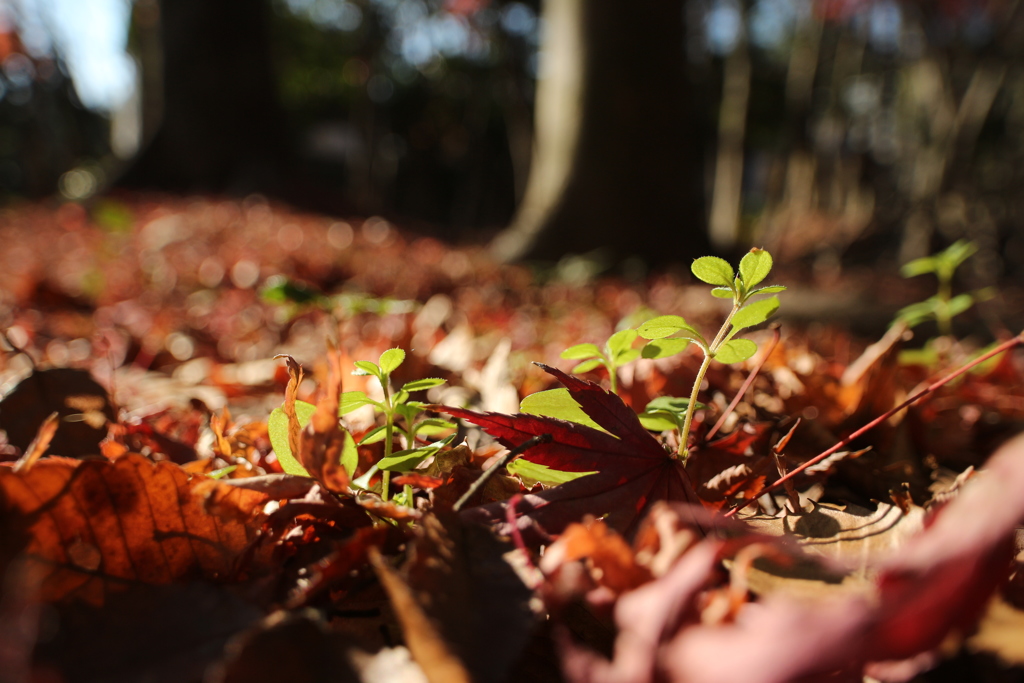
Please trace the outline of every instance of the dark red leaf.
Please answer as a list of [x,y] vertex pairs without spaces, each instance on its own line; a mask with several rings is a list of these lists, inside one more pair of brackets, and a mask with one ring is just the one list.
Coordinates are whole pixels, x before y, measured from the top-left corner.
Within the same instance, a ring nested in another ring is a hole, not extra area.
[[[552,442],[531,448],[525,456],[530,461],[566,471],[598,472],[537,494],[527,494],[517,505],[518,527],[529,532],[533,521],[548,533],[556,533],[588,514],[602,516],[611,528],[630,535],[651,504],[660,500],[698,502],[681,462],[666,451],[656,439],[643,428],[635,414],[617,396],[591,382],[569,376],[553,368],[541,365],[544,370],[559,379],[587,414],[610,433],[555,418],[523,414],[513,416],[443,407],[437,409],[477,424],[508,448],[514,448],[536,435],[551,434]],[[467,517],[496,526],[502,531],[509,532],[502,503],[466,510]]]

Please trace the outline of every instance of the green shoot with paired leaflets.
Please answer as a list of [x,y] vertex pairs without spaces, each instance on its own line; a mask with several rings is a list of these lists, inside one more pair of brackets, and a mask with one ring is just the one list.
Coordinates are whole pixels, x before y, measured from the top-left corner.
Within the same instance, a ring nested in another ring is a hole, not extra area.
[[[384,457],[366,473],[353,481],[353,485],[362,488],[369,488],[369,479],[382,470],[382,498],[389,499],[390,472],[408,472],[452,441],[454,434],[428,445],[417,447],[417,439],[439,437],[457,428],[451,421],[434,418],[421,418],[428,404],[411,400],[411,394],[442,385],[446,380],[439,378],[426,378],[407,382],[397,392],[391,393],[390,376],[404,362],[406,355],[401,348],[393,348],[384,352],[376,363],[369,361],[355,361],[355,375],[374,376],[382,388],[383,399],[379,401],[372,399],[363,391],[349,391],[341,393],[338,416],[344,416],[359,408],[369,405],[384,416],[384,423],[369,432],[360,440],[359,446],[384,441]],[[272,412],[268,424],[271,441],[284,470],[291,474],[309,475],[292,454],[288,442],[288,420],[280,407]],[[355,441],[347,434],[346,445],[342,459],[342,464],[351,478],[354,474],[358,458]],[[304,427],[309,421],[315,409],[314,405],[296,400],[296,412],[300,425]],[[393,453],[395,429],[400,431],[408,448]],[[405,491],[396,498],[396,502],[410,505],[412,501],[411,487],[406,487]]]
[[757,287],[771,271],[773,260],[767,251],[755,248],[742,257],[739,266],[739,273],[735,273],[729,263],[723,259],[709,256],[696,259],[690,269],[698,279],[715,286],[711,292],[714,297],[732,299],[733,305],[725,320],[714,338],[710,342],[695,328],[679,316],[661,316],[645,322],[638,329],[639,336],[650,341],[641,352],[642,357],[656,359],[676,355],[693,342],[701,349],[704,359],[696,377],[689,400],[677,399],[654,408],[660,412],[670,412],[683,417],[678,423],[679,437],[678,455],[684,459],[687,453],[689,433],[693,415],[698,406],[697,396],[707,370],[713,360],[727,364],[741,362],[753,356],[758,347],[752,340],[734,337],[741,330],[763,323],[777,311],[780,302],[776,296],[752,300],[757,295],[781,293],[786,287],[776,285]]
[[[678,456],[685,459],[693,413],[704,406],[696,401],[700,387],[711,361],[732,364],[747,360],[757,352],[757,346],[752,340],[735,337],[740,331],[763,323],[777,311],[780,302],[774,294],[786,289],[778,285],[759,286],[771,271],[773,260],[767,251],[755,248],[742,257],[737,274],[726,260],[715,257],[703,257],[694,261],[691,270],[698,279],[715,286],[711,292],[714,297],[731,299],[733,305],[717,334],[710,341],[682,317],[675,315],[660,316],[646,321],[635,330],[629,329],[617,332],[610,337],[602,349],[591,343],[578,344],[562,352],[562,358],[582,361],[571,371],[578,374],[603,366],[608,370],[611,393],[617,393],[617,369],[638,358],[659,359],[677,355],[692,343],[701,348],[704,358],[689,398],[659,397],[651,401],[638,417],[646,428],[653,431],[677,430],[679,437]],[[601,429],[571,397],[567,389],[554,389],[527,396],[521,403],[521,412],[559,418]],[[642,349],[632,347],[638,337],[648,341]]]
[[638,336],[637,330],[627,329],[614,333],[600,350],[594,343],[586,343],[575,345],[563,351],[560,358],[582,361],[571,370],[575,374],[584,373],[602,366],[608,371],[611,393],[617,393],[617,369],[622,366],[640,357],[640,350],[632,347]]
[[901,269],[902,277],[909,278],[933,272],[939,281],[937,294],[923,301],[908,305],[898,312],[896,320],[904,322],[910,329],[928,320],[936,320],[941,335],[948,336],[952,334],[951,318],[969,309],[977,302],[992,297],[992,292],[987,289],[952,296],[953,278],[958,267],[978,250],[974,243],[963,240],[959,240],[941,252],[930,256],[913,260],[905,264]]

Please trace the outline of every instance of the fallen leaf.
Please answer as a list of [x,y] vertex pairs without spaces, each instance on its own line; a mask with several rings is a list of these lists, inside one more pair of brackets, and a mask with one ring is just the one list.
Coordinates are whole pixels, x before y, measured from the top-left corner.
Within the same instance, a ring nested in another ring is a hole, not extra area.
[[397,572],[384,559],[376,548],[370,551],[370,559],[390,599],[399,621],[407,644],[414,658],[425,674],[429,683],[472,683],[471,677],[417,601],[413,591]]
[[40,577],[40,599],[50,602],[79,599],[101,605],[111,592],[136,584],[162,584],[197,574],[213,581],[229,581],[270,570],[269,548],[240,562],[259,530],[258,515],[268,496],[202,477],[190,477],[173,463],[153,463],[138,455],[128,455],[113,462],[94,460],[82,461],[60,458],[43,459],[26,473],[0,467],[0,574],[19,555]]
[[25,451],[47,416],[54,412],[59,415],[60,425],[49,446],[49,452],[55,455],[74,457],[100,454],[99,443],[107,436],[107,423],[115,421],[115,415],[105,389],[96,382],[87,371],[70,368],[55,368],[36,371],[16,385],[0,402],[0,429],[5,430],[10,443]]
[[[581,520],[585,515],[603,516],[609,527],[630,535],[649,506],[659,500],[698,502],[682,463],[670,454],[640,423],[635,413],[616,396],[594,383],[567,375],[554,368],[542,365],[542,369],[559,379],[582,408],[605,432],[555,418],[525,414],[512,416],[439,406],[435,408],[478,425],[511,450],[534,436],[550,434],[553,441],[531,448],[525,456],[531,462],[570,472],[599,472],[536,494],[525,494],[517,506],[520,529],[529,530],[531,519],[549,533],[559,533],[570,523]],[[508,533],[503,505],[499,503],[464,510],[466,518],[494,526],[502,533]]]

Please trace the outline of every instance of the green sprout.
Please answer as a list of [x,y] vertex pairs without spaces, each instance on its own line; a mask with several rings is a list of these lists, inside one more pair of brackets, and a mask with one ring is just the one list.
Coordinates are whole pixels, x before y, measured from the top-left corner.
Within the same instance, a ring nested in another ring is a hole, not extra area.
[[685,459],[688,452],[688,439],[694,412],[699,406],[696,398],[712,360],[731,365],[746,360],[756,353],[757,345],[749,339],[734,338],[739,331],[765,322],[780,306],[776,295],[752,301],[752,297],[784,291],[785,287],[776,285],[757,287],[768,275],[773,265],[772,257],[767,251],[755,248],[742,257],[737,275],[728,262],[716,257],[702,257],[693,262],[691,270],[698,279],[715,286],[711,292],[714,297],[732,299],[733,306],[714,338],[710,342],[695,328],[678,315],[659,316],[644,323],[638,328],[639,336],[651,341],[641,351],[641,357],[655,359],[676,355],[693,342],[701,349],[704,358],[696,377],[689,399],[670,398],[653,401],[644,412],[652,425],[655,418],[661,418],[659,424],[679,429],[678,457]]
[[[378,470],[382,471],[382,499],[389,499],[390,472],[407,472],[438,451],[451,440],[453,435],[424,447],[416,447],[417,438],[421,436],[435,436],[456,428],[455,423],[435,418],[419,418],[426,409],[426,404],[410,400],[411,393],[439,386],[446,382],[440,378],[427,378],[406,382],[395,394],[390,391],[390,376],[404,362],[406,355],[402,349],[394,348],[383,352],[377,364],[370,361],[355,361],[355,375],[372,375],[379,381],[383,394],[383,401],[376,401],[361,391],[343,392],[340,399],[339,415],[345,415],[363,406],[370,405],[385,416],[384,424],[372,430],[359,443],[368,444],[384,440],[384,457],[368,472],[354,483],[365,486],[372,475]],[[406,450],[393,452],[394,436],[398,418],[402,423],[401,431],[406,445]],[[411,487],[406,487],[403,496],[405,505],[411,503]]]
[[986,289],[971,293],[963,293],[956,296],[952,295],[953,278],[958,267],[977,251],[977,247],[974,243],[963,240],[959,240],[937,254],[909,261],[901,269],[901,273],[905,279],[928,273],[934,273],[938,281],[938,290],[936,294],[923,301],[908,305],[897,313],[896,320],[904,322],[910,329],[928,320],[935,320],[941,335],[948,336],[952,334],[952,318],[969,309],[978,301],[989,298],[992,294]]
[[[406,472],[412,470],[424,460],[436,453],[453,439],[454,434],[424,446],[417,446],[417,439],[441,437],[457,427],[454,423],[442,419],[421,417],[428,404],[410,400],[412,393],[443,385],[445,380],[438,378],[426,378],[407,382],[395,393],[390,392],[390,376],[405,360],[405,352],[397,347],[384,352],[376,363],[369,361],[355,361],[355,375],[373,375],[380,383],[383,393],[383,401],[372,400],[363,391],[350,391],[340,394],[339,417],[369,404],[385,416],[384,424],[370,431],[359,442],[359,446],[384,440],[385,456],[364,474],[351,482],[358,488],[368,489],[370,478],[382,470],[382,499],[389,499],[390,472]],[[303,476],[310,476],[292,453],[288,441],[288,419],[282,408],[275,408],[268,420],[268,430],[272,445],[285,472]],[[349,476],[353,478],[358,462],[357,444],[346,430],[341,463]],[[314,405],[297,400],[294,407],[301,428],[307,425],[316,409]],[[407,485],[401,495],[395,497],[396,502],[407,505],[412,504],[412,489]],[[405,450],[393,452],[394,436],[397,428],[407,445]]]
[[640,349],[631,348],[638,335],[637,330],[626,329],[615,333],[607,340],[602,350],[592,343],[577,344],[567,349],[561,353],[561,358],[581,361],[570,371],[575,374],[585,373],[602,366],[608,371],[611,393],[617,393],[617,369],[622,366],[640,357]]

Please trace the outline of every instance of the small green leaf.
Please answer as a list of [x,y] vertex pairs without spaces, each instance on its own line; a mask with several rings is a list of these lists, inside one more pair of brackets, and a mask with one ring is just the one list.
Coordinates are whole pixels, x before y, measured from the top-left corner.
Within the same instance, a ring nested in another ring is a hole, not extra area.
[[364,437],[358,441],[359,445],[367,445],[383,441],[386,435],[386,425],[381,425],[376,427],[363,436]]
[[706,283],[719,286],[728,287],[733,287],[734,271],[728,262],[723,259],[716,257],[707,256],[696,259],[691,266],[691,270],[696,277]]
[[578,364],[570,371],[574,374],[581,374],[592,370],[603,365],[602,359],[591,359]]
[[897,314],[896,318],[903,321],[910,329],[927,320],[935,318],[937,307],[942,304],[937,296],[933,296],[926,300],[909,305],[901,309]]
[[449,431],[457,429],[457,425],[455,423],[441,419],[429,418],[416,423],[413,428],[414,434],[432,437],[440,436]]
[[728,299],[732,299],[735,295],[734,291],[730,288],[722,287],[716,287],[711,290],[712,296],[719,298]]
[[539,392],[529,395],[522,400],[520,407],[521,412],[529,414],[551,417],[581,424],[598,430],[605,431],[585,413],[578,403],[573,399],[567,388],[559,388]]
[[747,339],[734,339],[721,346],[715,355],[715,360],[725,364],[730,364],[740,362],[753,356],[757,350],[757,345],[753,342]]
[[936,272],[939,266],[938,260],[935,257],[929,256],[910,261],[901,267],[900,272],[903,277],[908,278],[927,273]]
[[412,423],[415,418],[424,410],[425,404],[417,402],[412,402],[410,403],[404,403],[395,405],[395,412],[406,420],[407,424]]
[[402,386],[401,390],[407,392],[412,392],[419,391],[439,386],[445,383],[446,380],[439,378],[422,378],[424,379],[415,380],[408,382]]
[[600,351],[596,345],[592,343],[584,343],[572,346],[561,353],[560,357],[564,359],[571,359],[576,360],[593,358],[601,355]]
[[772,285],[770,286],[762,287],[749,292],[748,297],[759,294],[776,293],[781,292],[786,290],[786,286],[776,285]]
[[372,375],[379,378],[382,376],[381,371],[377,364],[370,361],[359,360],[354,362],[354,366],[358,369],[351,374],[356,375]]
[[363,391],[348,391],[341,394],[339,409],[339,416],[345,415],[357,409],[366,405],[374,405],[383,411],[383,406],[379,403],[371,399]]
[[[285,473],[309,477],[308,473],[292,453],[290,449],[288,419],[282,408],[274,408],[269,417],[267,423],[270,442]],[[300,426],[304,428],[309,422],[316,409],[315,405],[302,401],[295,401],[296,413]]]
[[951,317],[955,316],[969,309],[974,303],[974,297],[969,293],[964,293],[951,298],[947,305],[947,314]]
[[508,463],[507,470],[510,475],[517,476],[527,488],[531,488],[538,483],[546,487],[556,486],[597,472],[572,472],[557,470],[520,458]]
[[341,457],[341,464],[350,479],[354,477],[358,463],[358,455],[357,446],[354,437],[346,429],[344,432],[343,445]]
[[624,352],[632,349],[632,345],[639,335],[635,329],[626,329],[615,333],[608,339],[607,343],[608,357],[618,359]]
[[648,340],[661,339],[687,328],[691,328],[682,317],[674,315],[667,315],[654,318],[641,324],[637,331],[640,336]]
[[754,302],[743,307],[732,317],[732,326],[734,330],[738,330],[757,325],[764,322],[779,309],[779,301],[777,297],[772,296],[765,299]]
[[[645,412],[649,411],[658,410],[668,411],[677,414],[683,414],[688,409],[689,403],[689,398],[682,397],[660,396],[650,401],[645,408]],[[695,409],[701,409],[706,406],[698,402]]]
[[642,357],[649,359],[657,359],[666,358],[677,354],[686,348],[690,344],[690,339],[676,338],[669,339],[660,339],[650,341],[642,350]]
[[641,349],[635,349],[632,348],[624,350],[613,359],[616,366],[621,366],[638,359],[641,355]]
[[454,438],[454,435],[442,440],[423,447],[400,451],[378,461],[377,466],[380,470],[395,472],[407,472],[413,469],[425,459],[434,455]]
[[400,348],[391,348],[382,353],[379,360],[379,365],[382,372],[390,375],[397,368],[404,362],[406,355],[405,351]]
[[673,414],[666,411],[646,411],[638,415],[639,420],[644,428],[650,431],[661,432],[680,428],[678,422]]
[[978,247],[972,242],[965,240],[959,240],[942,252],[936,254],[934,258],[938,259],[943,269],[951,276],[955,269],[967,259],[978,251]]
[[402,389],[398,390],[392,400],[393,405],[397,405],[404,404],[409,400],[410,396],[408,391]]
[[748,289],[756,285],[765,279],[771,270],[773,264],[773,260],[769,252],[762,249],[754,248],[744,255],[739,264],[739,270],[744,284]]

